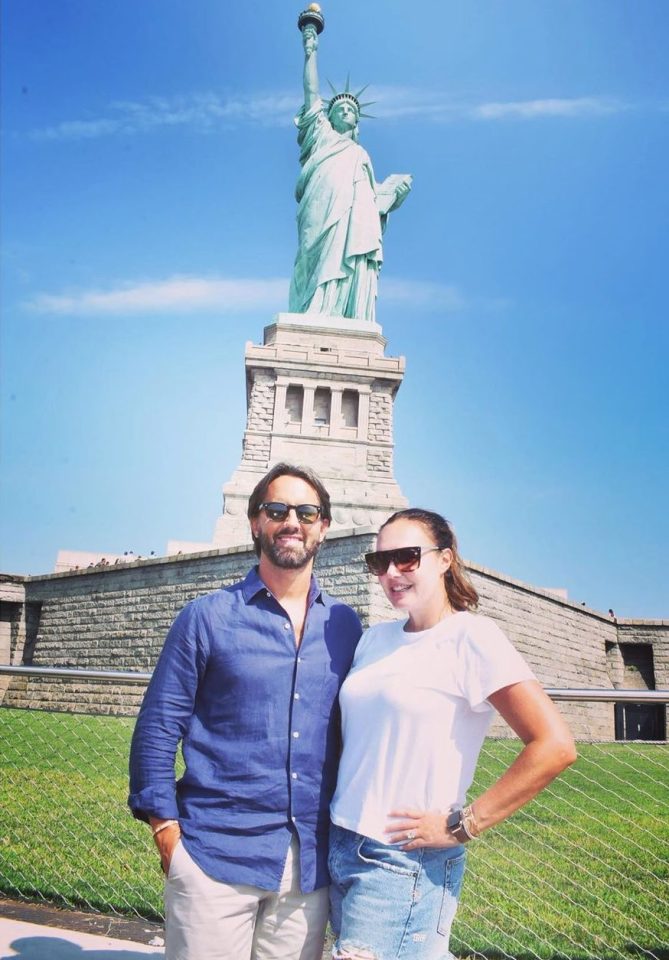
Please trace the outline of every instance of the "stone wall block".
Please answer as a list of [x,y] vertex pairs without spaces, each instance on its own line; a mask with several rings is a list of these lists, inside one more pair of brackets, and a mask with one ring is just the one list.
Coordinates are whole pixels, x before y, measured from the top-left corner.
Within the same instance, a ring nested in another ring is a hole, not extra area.
[[[244,576],[256,559],[252,551],[219,551],[211,553],[61,575],[31,578],[26,581],[26,634],[31,633],[34,664],[81,668],[151,671],[174,616],[189,600],[232,583]],[[480,595],[480,611],[495,619],[532,666],[541,682],[550,687],[608,688],[614,685],[620,643],[652,643],[657,687],[669,688],[669,622],[617,621],[473,565],[469,574]],[[396,616],[377,579],[366,574],[362,555],[374,548],[375,536],[371,534],[331,536],[317,558],[317,574],[324,589],[355,607],[365,625]],[[40,678],[11,678],[4,696],[4,705],[70,711],[133,715],[141,702],[143,689],[122,685]],[[579,739],[613,739],[614,732],[612,704],[569,703],[561,705]],[[372,393],[370,408],[375,406],[377,422],[388,422],[392,407],[389,395]],[[255,384],[259,394],[273,395],[273,383]],[[500,720],[491,728],[494,735],[509,735],[506,726]]]

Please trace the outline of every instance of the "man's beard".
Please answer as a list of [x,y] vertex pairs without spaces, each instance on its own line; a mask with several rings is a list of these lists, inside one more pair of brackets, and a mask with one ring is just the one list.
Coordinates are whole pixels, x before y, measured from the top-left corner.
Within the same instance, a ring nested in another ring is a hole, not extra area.
[[[306,566],[317,554],[321,545],[317,538],[310,544],[303,542],[298,545],[283,546],[275,542],[274,538],[269,536],[266,532],[260,531],[259,536],[261,551],[276,567],[287,569],[300,569]],[[279,531],[280,534],[287,531]]]

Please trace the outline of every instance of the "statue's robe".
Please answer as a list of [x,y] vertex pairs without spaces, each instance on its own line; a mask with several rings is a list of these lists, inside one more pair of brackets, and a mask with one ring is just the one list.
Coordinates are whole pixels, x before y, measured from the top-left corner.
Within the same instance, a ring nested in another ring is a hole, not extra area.
[[298,248],[290,290],[289,309],[293,312],[313,312],[374,321],[378,273],[382,260],[382,216],[377,203],[377,190],[370,158],[366,151],[352,139],[335,132],[319,99],[307,112],[303,107],[296,119],[302,169],[296,188],[298,235]]

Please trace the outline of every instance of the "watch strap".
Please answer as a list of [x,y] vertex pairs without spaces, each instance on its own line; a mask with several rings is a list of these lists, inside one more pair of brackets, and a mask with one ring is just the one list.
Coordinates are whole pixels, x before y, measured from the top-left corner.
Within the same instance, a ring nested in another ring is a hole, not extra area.
[[463,844],[478,839],[479,835],[474,815],[470,806],[463,808],[456,808],[447,816],[446,829],[458,842]]

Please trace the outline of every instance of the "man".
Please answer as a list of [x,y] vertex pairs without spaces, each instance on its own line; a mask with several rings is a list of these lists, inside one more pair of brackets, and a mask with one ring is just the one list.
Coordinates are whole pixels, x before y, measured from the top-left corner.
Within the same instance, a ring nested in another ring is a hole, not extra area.
[[[135,816],[150,823],[166,877],[166,960],[320,960],[328,909],[327,846],[330,802],[334,789],[339,751],[339,713],[336,699],[362,630],[355,611],[321,591],[311,569],[331,519],[329,494],[310,470],[279,463],[258,483],[249,500],[248,514],[259,563],[243,581],[190,602],[179,614],[169,632],[140,710],[131,747],[129,804]],[[186,768],[183,778],[175,785],[174,759],[180,740]]]

